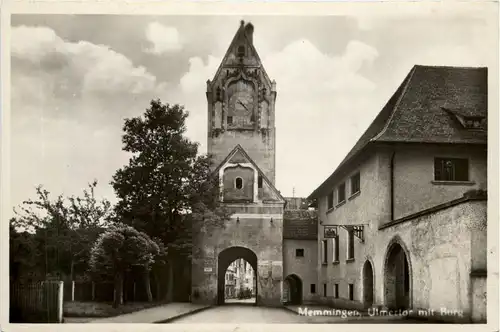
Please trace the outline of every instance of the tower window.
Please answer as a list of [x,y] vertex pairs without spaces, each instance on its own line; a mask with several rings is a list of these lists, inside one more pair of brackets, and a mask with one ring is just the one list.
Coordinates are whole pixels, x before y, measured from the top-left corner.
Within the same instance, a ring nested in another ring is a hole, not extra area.
[[237,56],[239,57],[243,57],[245,54],[245,47],[243,46],[239,46],[237,50]]
[[233,122],[233,117],[232,116],[228,116],[227,118],[227,122],[228,124],[232,124]]
[[235,181],[235,187],[238,189],[242,189],[243,185],[243,179],[239,177],[237,177]]
[[258,180],[258,188],[262,188],[263,186],[263,179],[261,175],[259,175]]
[[216,96],[216,100],[219,101],[221,100],[221,89],[219,86],[217,89]]

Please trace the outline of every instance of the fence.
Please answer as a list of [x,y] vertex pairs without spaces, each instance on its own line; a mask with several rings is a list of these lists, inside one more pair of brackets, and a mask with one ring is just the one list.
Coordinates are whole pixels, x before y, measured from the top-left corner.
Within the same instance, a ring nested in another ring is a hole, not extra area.
[[10,289],[10,321],[13,323],[62,323],[63,319],[63,281],[41,281],[43,282],[23,283],[12,283]]

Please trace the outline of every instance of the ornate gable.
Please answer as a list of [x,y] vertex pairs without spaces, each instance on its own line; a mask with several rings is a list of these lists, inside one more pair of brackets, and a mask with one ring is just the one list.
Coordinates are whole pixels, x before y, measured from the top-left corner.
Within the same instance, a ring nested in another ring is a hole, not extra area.
[[240,145],[237,145],[228,155],[222,163],[215,170],[219,178],[220,190],[220,197],[223,202],[263,202],[284,203],[285,199],[283,197],[252,159],[248,155]]

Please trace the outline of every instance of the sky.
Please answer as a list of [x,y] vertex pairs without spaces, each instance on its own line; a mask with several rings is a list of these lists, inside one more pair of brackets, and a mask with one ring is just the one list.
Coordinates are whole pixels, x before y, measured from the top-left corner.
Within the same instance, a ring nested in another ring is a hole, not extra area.
[[206,80],[212,79],[242,19],[255,25],[254,44],[269,76],[277,82],[276,118],[276,186],[284,196],[307,196],[332,173],[397,88],[414,65],[492,66],[492,47],[497,41],[491,21],[462,15],[435,15],[407,17],[305,16],[197,16],[39,15],[13,15],[11,19],[11,189],[10,202],[15,207],[35,194],[35,186],[40,184],[55,195],[77,195],[95,178],[98,182],[97,195],[115,202],[114,192],[109,183],[116,170],[126,164],[129,156],[122,150],[121,136],[124,119],[141,115],[149,105],[150,100],[158,98],[167,103],[184,105],[190,113],[187,123],[187,136],[200,144],[200,152],[206,152],[207,130]]

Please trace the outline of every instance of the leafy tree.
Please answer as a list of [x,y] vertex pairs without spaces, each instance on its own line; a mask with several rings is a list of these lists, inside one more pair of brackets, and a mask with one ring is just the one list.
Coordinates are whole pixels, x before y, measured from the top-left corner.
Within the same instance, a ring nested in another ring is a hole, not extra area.
[[36,187],[37,199],[24,201],[19,210],[15,210],[16,216],[11,222],[13,229],[27,231],[34,234],[39,247],[45,252],[44,267],[45,273],[68,273],[74,280],[75,268],[79,267],[81,272],[86,271],[91,247],[98,235],[107,224],[112,211],[110,202],[104,199],[100,201],[95,198],[95,189],[97,185],[97,181],[88,184],[88,188],[83,190],[83,197],[72,197],[65,198],[62,194],[52,199],[49,192],[41,186]]
[[10,276],[15,280],[19,280],[22,272],[27,270],[34,273],[39,272],[39,266],[36,265],[42,259],[43,255],[38,245],[36,235],[25,231],[16,231],[14,224],[15,220],[13,217],[9,224],[9,242],[10,246],[9,253],[10,257],[9,261],[10,269]]
[[[207,156],[198,156],[198,145],[184,136],[186,129],[185,123],[188,113],[182,106],[176,105],[162,104],[160,100],[153,100],[148,108],[142,116],[124,120],[123,150],[132,153],[129,163],[115,173],[112,184],[119,199],[115,211],[118,220],[152,236],[157,236],[165,246],[168,271],[168,281],[167,300],[171,299],[173,287],[173,268],[178,260],[189,258],[192,252],[191,229],[201,222],[206,227],[215,227],[223,225],[223,221],[228,218],[228,213],[218,205],[217,180],[210,171],[211,159]],[[162,278],[156,276],[157,281]]]
[[101,273],[106,273],[114,278],[115,297],[114,298],[114,308],[123,303],[123,282],[124,274],[135,266],[137,266],[149,269],[155,261],[155,259],[160,253],[160,248],[157,243],[150,238],[147,234],[138,231],[132,227],[121,224],[111,225],[111,227],[100,235],[91,250],[90,263],[91,270]]

